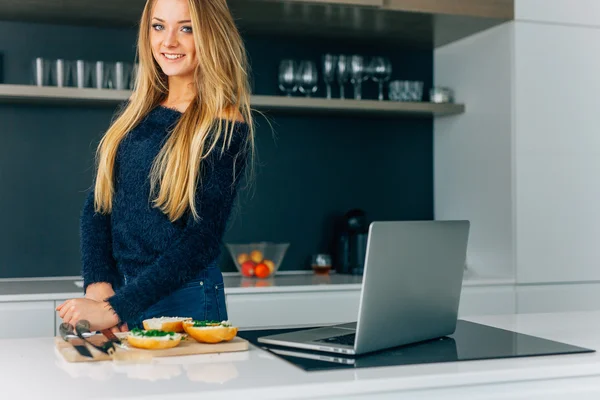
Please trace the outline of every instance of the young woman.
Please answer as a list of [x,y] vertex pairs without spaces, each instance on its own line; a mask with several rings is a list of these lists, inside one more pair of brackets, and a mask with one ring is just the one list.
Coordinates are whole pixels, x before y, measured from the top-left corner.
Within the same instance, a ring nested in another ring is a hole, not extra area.
[[81,244],[85,298],[67,300],[56,308],[63,321],[73,324],[82,319],[88,320],[94,330],[140,327],[144,319],[163,316],[177,316],[205,320],[227,320],[222,274],[217,264],[223,235],[236,196],[239,179],[253,153],[254,140],[245,49],[225,0],[147,0],[141,19],[138,42],[139,69],[132,97],[102,139],[97,150],[97,172],[94,187],[84,205],[81,218]]

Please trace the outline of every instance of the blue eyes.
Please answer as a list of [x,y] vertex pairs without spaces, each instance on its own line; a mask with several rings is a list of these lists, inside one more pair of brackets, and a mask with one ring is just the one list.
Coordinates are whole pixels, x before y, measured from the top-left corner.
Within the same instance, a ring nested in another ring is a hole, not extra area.
[[[165,29],[163,25],[158,23],[154,23],[153,25],[152,23],[152,28],[156,31],[161,31]],[[181,29],[182,32],[187,33],[192,33],[192,27],[190,26],[182,26]]]

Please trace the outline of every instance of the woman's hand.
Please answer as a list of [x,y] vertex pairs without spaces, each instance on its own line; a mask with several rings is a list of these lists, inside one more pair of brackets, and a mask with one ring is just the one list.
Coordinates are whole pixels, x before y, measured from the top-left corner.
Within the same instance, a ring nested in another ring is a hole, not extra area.
[[103,301],[97,301],[85,298],[81,299],[71,299],[64,302],[56,308],[64,322],[68,323],[75,326],[78,321],[83,320],[89,321],[90,325],[90,330],[101,330],[116,327],[120,320],[117,315],[107,302]]
[[93,283],[87,286],[86,291],[85,298],[102,302],[111,297],[115,294],[111,284],[106,282],[96,282],[98,283]]
[[[96,282],[98,283],[93,283],[87,286],[86,291],[85,298],[97,301],[102,302],[111,297],[115,294],[111,284],[106,282]],[[120,324],[109,329],[114,333],[129,331],[127,324]]]
[[[111,284],[106,282],[96,282],[98,283],[93,283],[87,286],[85,296],[85,298],[97,301],[102,302],[111,297],[115,294]],[[114,333],[122,332],[128,330],[127,324],[111,327],[110,330]]]

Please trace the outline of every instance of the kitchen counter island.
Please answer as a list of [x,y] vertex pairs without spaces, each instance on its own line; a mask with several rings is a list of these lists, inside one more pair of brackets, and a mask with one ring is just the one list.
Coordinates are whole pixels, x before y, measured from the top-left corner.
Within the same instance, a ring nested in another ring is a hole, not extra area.
[[[433,398],[456,399],[564,399],[597,398],[600,391],[600,355],[596,353],[444,363],[378,368],[348,369],[323,372],[306,372],[261,349],[252,346],[248,352],[155,359],[152,364],[121,364],[108,361],[103,362],[68,364],[55,351],[52,337],[0,340],[0,348],[4,350],[0,362],[2,399],[49,399],[82,398],[91,399],[238,399],[313,399],[317,398],[338,399],[428,399]],[[600,312],[504,315],[464,318],[471,321],[593,349],[600,349]]]

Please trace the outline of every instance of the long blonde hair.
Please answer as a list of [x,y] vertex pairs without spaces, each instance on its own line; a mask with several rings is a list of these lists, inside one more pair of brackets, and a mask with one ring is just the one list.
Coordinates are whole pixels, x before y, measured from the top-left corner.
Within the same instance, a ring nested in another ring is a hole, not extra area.
[[[194,83],[197,95],[182,115],[154,161],[150,172],[151,194],[157,194],[151,202],[173,221],[178,220],[188,209],[197,220],[198,214],[195,199],[196,187],[199,183],[201,161],[213,151],[219,151],[215,147],[223,135],[222,153],[231,142],[237,117],[240,113],[250,129],[241,151],[249,151],[250,159],[254,151],[254,132],[250,99],[249,69],[244,45],[225,0],[188,0],[196,51],[197,63]],[[118,146],[125,137],[149,112],[163,101],[168,93],[168,80],[153,57],[150,44],[151,14],[155,0],[147,0],[141,18],[138,38],[137,55],[139,66],[133,93],[128,104],[114,121],[101,140],[96,153],[97,171],[95,186],[95,211],[103,213],[111,213],[114,190],[114,167]]]

